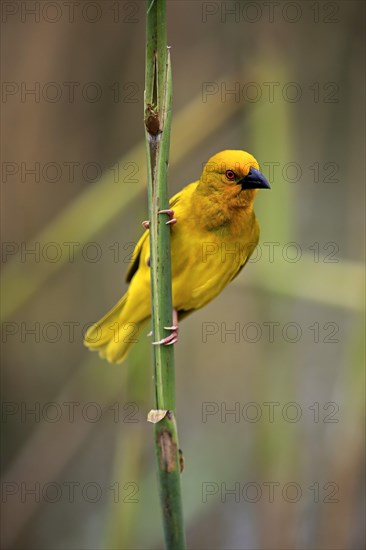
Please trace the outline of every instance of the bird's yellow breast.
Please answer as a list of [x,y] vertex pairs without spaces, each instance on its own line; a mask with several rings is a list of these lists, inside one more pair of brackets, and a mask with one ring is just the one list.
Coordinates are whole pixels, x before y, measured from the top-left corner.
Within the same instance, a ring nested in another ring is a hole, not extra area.
[[173,207],[178,222],[172,227],[171,244],[173,305],[176,309],[185,311],[201,308],[219,294],[223,289],[238,273],[256,246],[259,236],[259,228],[252,210],[248,212],[243,209],[234,210],[231,214],[229,222],[220,218],[222,211],[222,204],[212,205],[208,208],[200,196],[196,194],[197,182],[184,189],[179,195],[176,203]]

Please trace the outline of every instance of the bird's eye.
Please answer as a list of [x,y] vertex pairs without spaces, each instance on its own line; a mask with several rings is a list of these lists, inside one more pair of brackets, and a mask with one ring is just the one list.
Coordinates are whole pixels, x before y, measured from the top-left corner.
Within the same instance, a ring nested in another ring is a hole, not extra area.
[[234,180],[236,178],[236,174],[231,170],[227,170],[225,174],[227,179],[230,180]]

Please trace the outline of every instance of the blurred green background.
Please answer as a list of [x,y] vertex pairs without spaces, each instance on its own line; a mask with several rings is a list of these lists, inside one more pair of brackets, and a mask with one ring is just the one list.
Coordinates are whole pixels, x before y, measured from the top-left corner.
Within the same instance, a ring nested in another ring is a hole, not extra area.
[[[182,482],[189,549],[359,549],[364,547],[364,255],[364,3],[356,1],[316,2],[209,2],[168,0],[169,29],[173,68],[173,117],[169,187],[171,195],[198,177],[205,161],[221,149],[244,149],[254,154],[272,185],[272,191],[259,193],[255,208],[261,224],[260,248],[238,279],[211,304],[182,323],[176,353],[177,399],[180,442],[186,460]],[[132,248],[142,232],[141,221],[147,218],[143,115],[145,31],[145,2],[94,2],[2,2],[2,321],[2,422],[2,527],[4,548],[29,549],[162,548],[162,531],[155,473],[152,427],[145,420],[154,403],[149,339],[143,339],[123,366],[110,366],[82,347],[84,329],[108,310],[125,290],[124,278]]]

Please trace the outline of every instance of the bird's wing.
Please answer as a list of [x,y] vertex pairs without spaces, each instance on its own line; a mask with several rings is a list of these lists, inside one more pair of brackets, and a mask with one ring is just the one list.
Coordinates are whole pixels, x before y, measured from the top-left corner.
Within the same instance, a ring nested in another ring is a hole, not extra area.
[[[149,234],[149,230],[146,230],[141,237],[137,243],[135,247],[132,255],[132,259],[127,272],[126,277],[126,282],[129,283],[136,272],[138,268],[139,264],[141,251],[145,241]],[[174,207],[178,203],[181,198],[183,189],[175,195],[170,199],[169,204],[170,208]]]
[[150,233],[147,229],[140,238],[136,245],[132,254],[132,258],[126,276],[126,282],[129,283],[137,270],[139,265],[141,251],[144,243]]

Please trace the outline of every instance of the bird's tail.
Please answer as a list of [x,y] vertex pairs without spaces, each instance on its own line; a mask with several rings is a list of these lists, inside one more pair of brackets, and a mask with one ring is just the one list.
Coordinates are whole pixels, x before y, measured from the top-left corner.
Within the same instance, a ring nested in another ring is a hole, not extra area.
[[112,309],[99,321],[90,327],[87,331],[84,340],[84,345],[88,347],[91,351],[98,351],[101,357],[106,359],[111,363],[122,363],[127,356],[133,343],[137,342],[137,338],[141,334],[141,330],[146,322],[148,318],[132,322],[125,319],[124,312],[127,300],[128,294],[127,292]]

